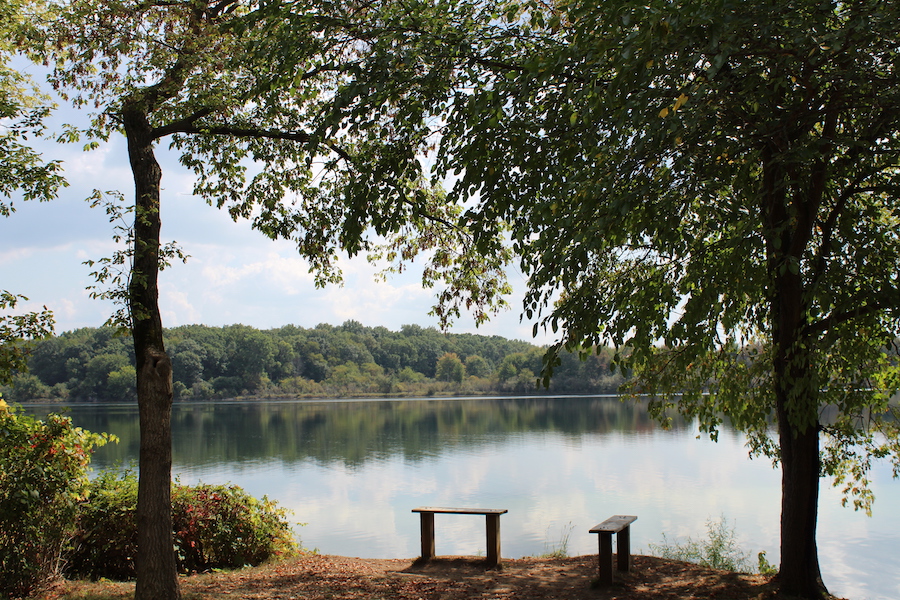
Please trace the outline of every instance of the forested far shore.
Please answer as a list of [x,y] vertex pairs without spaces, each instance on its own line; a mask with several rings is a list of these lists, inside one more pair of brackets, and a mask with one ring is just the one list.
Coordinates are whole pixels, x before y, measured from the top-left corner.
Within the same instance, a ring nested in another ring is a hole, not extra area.
[[[583,360],[573,353],[563,353],[548,390],[536,384],[545,349],[523,341],[485,335],[442,333],[436,329],[404,324],[398,332],[382,327],[367,327],[351,319],[339,326],[321,324],[309,329],[292,325],[262,331],[246,325],[221,326],[189,325],[166,329],[165,344],[172,362],[175,399],[181,401],[227,399],[242,397],[275,398],[373,396],[422,396],[452,394],[529,393],[603,393],[616,391],[624,378],[609,368],[614,351],[603,347]],[[109,327],[79,329],[33,343],[26,372],[16,373],[10,386],[0,387],[3,397],[18,402],[41,401],[135,401],[135,359],[130,338]]]

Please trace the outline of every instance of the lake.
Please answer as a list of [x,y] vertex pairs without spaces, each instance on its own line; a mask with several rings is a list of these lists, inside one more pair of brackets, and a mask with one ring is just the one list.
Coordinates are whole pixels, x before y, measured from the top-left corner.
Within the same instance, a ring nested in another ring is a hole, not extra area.
[[[770,562],[778,565],[780,474],[766,459],[749,460],[742,435],[725,429],[716,444],[701,436],[693,423],[677,423],[670,431],[659,428],[640,405],[610,396],[275,402],[176,403],[173,412],[173,473],[184,483],[236,483],[255,496],[266,495],[292,511],[303,546],[325,553],[373,558],[409,558],[419,555],[419,517],[410,510],[421,505],[502,508],[510,511],[501,517],[502,557],[542,554],[565,544],[570,555],[597,553],[597,538],[587,530],[613,514],[638,515],[632,529],[632,552],[648,553],[650,544],[705,537],[707,523],[725,517],[754,564],[758,551],[765,551]],[[839,492],[824,479],[820,503],[818,544],[824,580],[832,593],[855,600],[895,600],[900,597],[900,481],[892,479],[889,464],[878,464],[871,477],[876,499],[873,517],[841,507]],[[73,422],[92,431],[115,433],[122,442],[98,450],[93,465],[100,468],[137,461],[139,439],[136,404],[71,405]],[[484,518],[438,514],[436,521],[437,555],[484,554]],[[49,407],[29,405],[29,413],[45,414]]]

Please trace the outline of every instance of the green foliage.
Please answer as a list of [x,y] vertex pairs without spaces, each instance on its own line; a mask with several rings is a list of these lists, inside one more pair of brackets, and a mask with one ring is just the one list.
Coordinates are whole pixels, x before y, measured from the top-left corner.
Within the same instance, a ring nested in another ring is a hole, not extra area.
[[758,573],[768,576],[772,576],[777,575],[778,571],[777,567],[768,562],[765,551],[758,552],[757,559],[758,563],[757,568]]
[[[48,100],[27,76],[10,67],[9,63],[18,39],[29,24],[25,14],[37,4],[29,0],[1,0],[0,5],[0,124],[0,216],[8,217],[16,211],[13,202],[9,200],[14,194],[26,201],[31,200],[47,201],[54,197],[60,187],[67,185],[60,173],[61,169],[58,161],[43,163],[40,156],[28,145],[29,138],[42,137],[44,132],[43,120],[50,112]],[[43,338],[52,334],[54,322],[52,314],[46,307],[39,311],[5,314],[15,310],[18,303],[29,298],[0,289],[0,384],[8,383],[13,375],[24,370],[30,348],[29,340]]]
[[[717,522],[707,521],[707,535],[705,539],[695,540],[689,537],[685,542],[669,541],[663,533],[663,542],[659,544],[649,544],[650,551],[656,556],[668,559],[694,563],[716,569],[748,573],[752,571],[748,553],[743,552],[737,545],[734,528],[729,528],[725,517],[721,517]],[[759,557],[760,572],[763,572],[765,553],[761,551]]]
[[[26,367],[28,356],[32,347],[30,341],[50,336],[53,331],[54,320],[51,312],[45,308],[40,312],[32,312],[16,315],[0,314],[0,384],[10,382],[14,373],[24,371]],[[4,290],[0,290],[0,311],[14,310],[18,303],[23,300],[27,301],[27,297],[12,294]]]
[[137,476],[132,472],[126,471],[120,475],[115,470],[104,470],[89,483],[87,498],[78,509],[77,526],[73,533],[66,555],[65,571],[68,576],[79,578],[84,577],[95,579],[102,577],[117,580],[134,578],[134,558],[137,552],[136,531],[136,511],[138,488]]
[[60,187],[67,185],[60,174],[61,166],[59,161],[43,163],[40,156],[28,144],[29,138],[42,137],[45,129],[43,121],[51,109],[47,96],[41,93],[28,76],[10,67],[10,58],[17,49],[16,43],[30,25],[27,14],[39,8],[39,3],[31,0],[3,0],[0,4],[0,121],[3,125],[0,135],[0,189],[0,216],[8,216],[15,211],[14,203],[5,201],[17,193],[23,199],[44,201],[52,199]]
[[[263,331],[241,325],[214,327],[192,325],[166,330],[166,345],[172,361],[175,398],[181,400],[203,400],[241,396],[271,397],[423,394],[427,385],[442,393],[535,393],[535,374],[540,371],[543,349],[522,341],[470,334],[442,334],[435,329],[407,325],[399,332],[380,327],[367,327],[351,321],[340,326],[320,325],[311,329],[289,326]],[[38,398],[80,400],[126,400],[134,397],[134,350],[128,339],[111,327],[80,329],[35,342],[28,363],[30,375],[16,375],[5,393],[19,402]],[[562,353],[551,392],[613,392],[624,379],[609,370],[612,353],[606,350],[579,361],[577,354]]]
[[33,400],[50,399],[54,396],[51,388],[43,384],[37,376],[27,373],[19,373],[14,375],[6,394],[12,401],[19,402]]
[[259,500],[250,496],[238,486],[199,484],[195,486],[176,485],[173,491],[173,525],[180,569],[184,572],[197,572],[220,568],[236,568],[253,565],[293,552],[296,546],[286,510],[279,507],[265,496]]
[[465,372],[470,376],[479,377],[481,378],[488,377],[492,371],[491,366],[486,359],[477,354],[473,354],[466,357],[465,362]]
[[[96,0],[74,0],[53,4],[47,15],[31,15],[34,24],[26,43],[35,60],[52,65],[51,83],[64,99],[76,106],[90,105],[97,109],[87,130],[69,129],[60,139],[73,142],[87,138],[91,150],[122,129],[133,138],[122,115],[133,110],[148,126],[148,143],[169,136],[183,164],[195,174],[194,193],[228,212],[235,220],[246,219],[267,237],[290,239],[310,262],[318,285],[341,281],[340,271],[335,259],[341,251],[353,255],[364,252],[387,261],[389,272],[400,270],[417,255],[424,257],[423,283],[431,287],[451,278],[457,282],[458,294],[437,293],[443,299],[437,313],[445,325],[465,303],[480,321],[504,303],[503,294],[508,288],[502,267],[510,256],[503,249],[488,257],[479,256],[468,234],[458,224],[461,209],[444,201],[443,194],[414,172],[419,159],[409,152],[384,152],[377,139],[345,141],[346,131],[321,118],[323,105],[331,102],[338,72],[356,69],[355,59],[345,49],[356,40],[367,43],[380,33],[381,25],[339,4],[315,1],[296,6],[299,13],[268,19],[278,8],[293,9],[293,3],[264,3],[260,6],[235,0],[208,4],[150,3],[128,0],[113,5]],[[116,285],[93,293],[122,301],[126,286],[136,281],[128,271],[129,250],[96,262],[98,279]],[[384,9],[400,14],[408,7],[391,3]]]
[[37,586],[58,574],[63,548],[74,529],[78,504],[87,494],[87,469],[92,449],[116,438],[103,434],[94,434],[72,426],[71,419],[52,413],[43,422],[9,408],[0,398],[0,596],[24,597]]
[[[134,211],[134,207],[125,205],[122,193],[114,190],[105,192],[95,189],[91,197],[87,198],[92,208],[102,207],[113,227],[112,239],[119,247],[112,256],[83,262],[86,266],[97,269],[89,274],[96,282],[87,287],[91,299],[110,300],[117,309],[104,324],[125,333],[129,331],[132,325],[132,317],[129,306],[129,285],[134,256],[134,228],[127,219]],[[184,263],[189,258],[175,242],[169,242],[158,247],[159,269],[162,270],[170,266],[174,259]]]
[[465,365],[455,353],[446,353],[439,358],[436,364],[436,380],[457,383],[461,383],[465,377],[466,371]]
[[[896,208],[900,146],[900,74],[897,70],[898,7],[878,2],[823,4],[817,0],[786,3],[689,0],[678,2],[617,2],[417,4],[418,27],[407,26],[398,15],[394,40],[373,45],[337,98],[341,118],[350,113],[361,128],[386,121],[380,103],[415,103],[417,111],[400,112],[397,119],[422,119],[394,125],[396,146],[418,146],[424,155],[436,144],[434,179],[452,178],[447,201],[471,207],[463,214],[484,253],[508,238],[528,279],[524,314],[560,336],[541,372],[548,377],[557,365],[555,353],[615,346],[617,366],[637,369],[634,390],[670,399],[714,436],[724,414],[752,436],[755,449],[773,448],[765,439],[778,402],[782,425],[802,431],[815,426],[821,407],[839,405],[841,417],[825,428],[829,474],[868,469],[863,455],[897,454],[865,433],[881,429],[880,439],[896,439],[885,400],[899,388],[885,349],[900,333],[900,216]],[[438,142],[419,131],[434,121],[441,124]],[[841,452],[850,443],[860,452]],[[654,406],[665,413],[665,399]]]
[[[175,483],[172,495],[174,540],[179,571],[185,573],[258,565],[267,560],[293,552],[296,546],[286,511],[267,498],[255,499],[236,486],[202,484],[187,486]],[[121,473],[106,470],[91,482],[89,498],[80,507],[77,528],[67,555],[66,573],[72,576],[121,580],[134,578],[134,559],[137,548],[136,504],[138,482],[135,474],[128,470]]]
[[[751,450],[785,462],[784,507],[793,517],[782,520],[781,591],[806,597],[822,596],[814,543],[819,475],[832,475],[858,508],[871,508],[867,474],[874,458],[889,458],[900,474],[900,430],[887,401],[900,387],[890,347],[900,335],[900,169],[899,5],[875,0],[857,2],[701,0],[623,0],[552,3],[513,0],[499,3],[417,4],[415,27],[397,19],[394,38],[371,46],[337,97],[338,115],[352,114],[359,123],[392,121],[381,112],[382,103],[417,105],[400,116],[393,145],[434,153],[432,180],[451,182],[447,200],[466,208],[462,217],[485,255],[508,240],[527,279],[523,315],[558,336],[540,372],[545,383],[554,373],[564,349],[582,354],[609,344],[618,350],[613,364],[633,374],[631,391],[655,397],[651,408],[664,423],[673,408],[715,437],[724,418],[749,435]],[[420,130],[440,126],[434,140]],[[516,365],[506,365],[502,376],[513,377]],[[769,437],[776,421],[779,439]]]

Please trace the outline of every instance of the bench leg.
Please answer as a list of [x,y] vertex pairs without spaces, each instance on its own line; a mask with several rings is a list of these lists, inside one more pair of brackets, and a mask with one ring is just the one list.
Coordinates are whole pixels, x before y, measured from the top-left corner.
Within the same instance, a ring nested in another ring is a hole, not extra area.
[[613,565],[612,542],[612,533],[608,532],[599,532],[599,585],[606,586],[613,584]]
[[495,567],[499,566],[500,560],[500,514],[486,514],[486,521],[487,555],[487,563],[489,567]]
[[435,556],[434,513],[428,512],[420,512],[421,534],[421,559],[428,560]]
[[617,534],[617,567],[619,571],[626,572],[630,571],[631,566],[630,543],[630,527],[626,527]]

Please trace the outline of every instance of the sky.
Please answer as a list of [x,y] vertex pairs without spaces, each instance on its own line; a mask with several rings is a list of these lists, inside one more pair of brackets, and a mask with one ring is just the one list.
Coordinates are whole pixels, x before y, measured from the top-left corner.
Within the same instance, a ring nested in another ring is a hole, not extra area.
[[[192,324],[219,326],[241,323],[265,330],[291,324],[307,328],[323,323],[337,325],[352,319],[370,327],[383,326],[395,331],[405,324],[437,327],[437,319],[428,315],[436,293],[420,285],[421,265],[381,283],[374,278],[379,269],[360,257],[341,260],[345,278],[344,285],[317,289],[307,267],[290,242],[272,241],[252,229],[248,221],[234,223],[226,213],[191,195],[193,176],[179,164],[164,139],[157,147],[157,157],[162,167],[162,242],[176,241],[189,258],[186,264],[177,263],[160,274],[160,303],[164,327]],[[114,228],[102,208],[91,208],[87,199],[95,189],[121,191],[130,204],[133,200],[133,188],[124,137],[115,136],[95,150],[84,153],[81,144],[60,144],[46,139],[32,142],[47,160],[61,160],[69,186],[60,191],[57,199],[46,203],[13,201],[16,212],[0,221],[0,288],[30,298],[17,307],[23,310],[40,310],[44,305],[54,312],[57,333],[84,327],[100,327],[115,310],[111,303],[91,298],[88,289],[94,282],[85,261],[111,256],[116,248],[112,239]],[[457,320],[449,332],[489,334],[549,344],[550,338],[532,338],[532,324],[518,319],[526,280],[517,271],[511,271],[511,307],[478,328],[468,314]],[[62,106],[48,123],[52,127],[85,120],[87,115]]]

